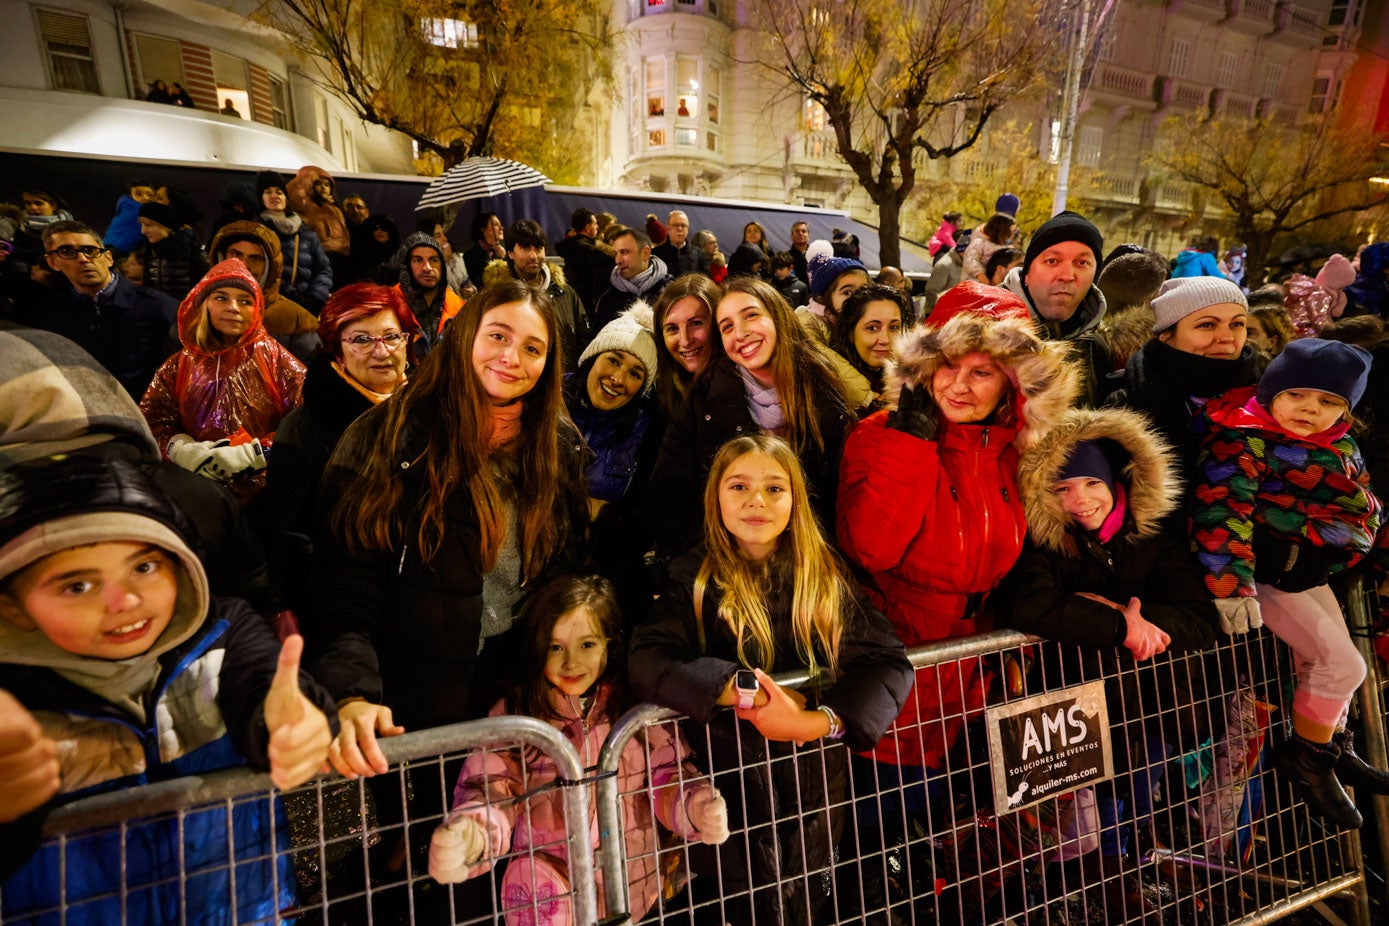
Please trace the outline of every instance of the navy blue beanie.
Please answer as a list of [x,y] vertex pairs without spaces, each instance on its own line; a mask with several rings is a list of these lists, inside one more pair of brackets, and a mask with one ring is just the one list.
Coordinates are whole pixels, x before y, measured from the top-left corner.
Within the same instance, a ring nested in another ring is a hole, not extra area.
[[1286,390],[1307,389],[1322,391],[1343,398],[1352,409],[1359,403],[1366,389],[1372,355],[1362,347],[1339,341],[1304,338],[1291,341],[1266,369],[1257,387],[1257,399],[1265,409],[1269,409],[1275,397]]
[[810,261],[810,293],[817,298],[826,292],[842,274],[855,270],[866,271],[864,265],[858,260],[842,257],[827,257]]
[[1099,439],[1078,442],[1073,448],[1057,476],[1057,481],[1082,477],[1097,478],[1105,482],[1112,494],[1115,487],[1115,478],[1113,467],[1103,449]]

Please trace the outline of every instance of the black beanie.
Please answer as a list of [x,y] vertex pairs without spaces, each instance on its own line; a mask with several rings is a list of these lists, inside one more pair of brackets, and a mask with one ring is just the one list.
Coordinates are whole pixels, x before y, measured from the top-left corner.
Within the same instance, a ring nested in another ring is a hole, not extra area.
[[1364,395],[1373,356],[1362,347],[1338,341],[1304,338],[1291,341],[1268,367],[1258,383],[1256,395],[1259,402],[1267,411],[1278,394],[1291,389],[1316,390],[1339,396],[1353,409]]
[[256,190],[258,195],[262,195],[267,188],[275,187],[287,192],[287,182],[281,174],[275,171],[268,170],[258,172],[256,179]]
[[178,219],[174,209],[170,206],[155,201],[151,201],[141,205],[138,212],[139,218],[145,218],[173,230],[180,228],[182,224]]
[[1100,439],[1080,441],[1073,448],[1057,476],[1058,481],[1068,479],[1082,477],[1098,478],[1107,484],[1112,494],[1115,487],[1115,474],[1111,463],[1105,453]]
[[1097,265],[1103,255],[1103,238],[1097,227],[1078,213],[1064,210],[1050,219],[1037,229],[1028,243],[1023,262],[1023,277],[1025,278],[1032,262],[1044,251],[1057,244],[1070,241],[1080,242],[1091,249]]

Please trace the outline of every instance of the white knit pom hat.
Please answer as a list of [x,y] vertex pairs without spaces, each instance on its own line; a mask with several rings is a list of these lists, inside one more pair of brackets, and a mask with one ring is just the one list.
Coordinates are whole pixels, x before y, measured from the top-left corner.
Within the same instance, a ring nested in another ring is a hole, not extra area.
[[581,367],[588,359],[605,351],[616,350],[629,352],[638,358],[645,367],[646,375],[642,395],[649,393],[655,382],[658,356],[656,343],[652,331],[654,316],[651,306],[645,300],[638,300],[602,328],[581,354],[578,362]]

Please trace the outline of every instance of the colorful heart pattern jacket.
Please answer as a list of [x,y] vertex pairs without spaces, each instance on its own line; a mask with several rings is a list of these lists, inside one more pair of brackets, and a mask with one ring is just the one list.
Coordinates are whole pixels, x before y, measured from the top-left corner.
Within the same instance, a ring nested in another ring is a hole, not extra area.
[[[1290,591],[1313,587],[1373,554],[1376,567],[1389,561],[1389,532],[1381,531],[1382,504],[1373,491],[1358,447],[1345,422],[1309,438],[1284,430],[1256,400],[1254,386],[1231,390],[1208,404],[1203,412],[1208,428],[1198,463],[1191,529],[1193,548],[1204,569],[1206,586],[1215,598],[1254,597],[1256,579]],[[1301,575],[1291,588],[1279,580],[1296,573]]]

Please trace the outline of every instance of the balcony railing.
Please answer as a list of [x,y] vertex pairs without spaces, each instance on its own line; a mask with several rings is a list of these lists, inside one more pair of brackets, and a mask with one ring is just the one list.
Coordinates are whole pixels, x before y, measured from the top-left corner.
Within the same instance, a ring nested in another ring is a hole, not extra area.
[[1101,63],[1092,86],[1110,94],[1149,101],[1153,100],[1153,84],[1154,76],[1150,73],[1132,70],[1107,63]]

